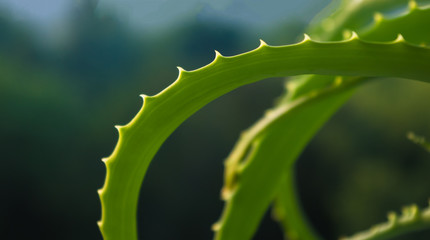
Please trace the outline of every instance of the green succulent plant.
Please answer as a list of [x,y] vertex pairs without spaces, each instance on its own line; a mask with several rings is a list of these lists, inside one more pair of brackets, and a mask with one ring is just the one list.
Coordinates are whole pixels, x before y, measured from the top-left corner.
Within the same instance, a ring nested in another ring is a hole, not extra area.
[[[422,1],[391,0],[343,0],[334,2],[313,21],[302,41],[295,44],[283,46],[271,46],[262,41],[255,50],[234,56],[224,56],[215,50],[215,60],[203,67],[189,72],[179,67],[179,76],[170,86],[154,96],[142,95],[144,105],[131,122],[123,126],[118,126],[119,140],[112,154],[103,160],[107,167],[105,186],[99,190],[102,206],[102,218],[99,225],[105,239],[137,239],[136,212],[140,187],[150,162],[168,136],[184,121],[198,110],[213,100],[241,86],[272,77],[291,76],[285,86],[287,90],[274,107],[268,110],[264,116],[242,134],[225,163],[225,176],[222,197],[226,204],[220,220],[214,225],[215,239],[224,240],[251,239],[270,204],[274,204],[274,215],[281,225],[288,239],[316,240],[321,239],[307,222],[297,198],[293,178],[293,166],[300,153],[322,125],[348,100],[357,88],[366,83],[383,77],[402,78],[430,82],[430,8]],[[420,210],[415,206],[406,208],[401,216],[389,214],[389,221],[346,239],[385,239],[414,230],[430,227],[430,208]]]

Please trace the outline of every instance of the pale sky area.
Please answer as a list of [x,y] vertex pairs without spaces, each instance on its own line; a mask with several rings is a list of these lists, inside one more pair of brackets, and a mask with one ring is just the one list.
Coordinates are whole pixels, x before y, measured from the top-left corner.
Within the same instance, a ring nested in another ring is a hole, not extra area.
[[[197,18],[205,20],[218,21],[242,25],[246,27],[257,28],[263,28],[281,22],[285,22],[291,19],[295,19],[307,21],[329,2],[329,0],[218,0],[126,0],[99,0],[97,11],[101,14],[108,13],[112,13],[120,18],[124,22],[136,30],[145,30],[149,31],[158,30],[165,31],[174,26],[188,20]],[[60,25],[71,8],[83,0],[0,0],[0,5],[3,9],[3,14],[9,15],[15,20],[33,24],[36,27],[48,28]]]
[[38,25],[49,25],[56,21],[63,19],[63,18],[72,5],[74,1],[66,0],[0,0],[0,6],[5,14],[12,16],[14,20],[34,23]]

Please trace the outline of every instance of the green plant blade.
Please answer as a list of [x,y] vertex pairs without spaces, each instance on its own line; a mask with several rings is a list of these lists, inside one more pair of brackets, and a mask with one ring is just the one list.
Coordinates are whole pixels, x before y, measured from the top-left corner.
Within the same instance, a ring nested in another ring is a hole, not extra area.
[[[330,40],[338,39],[344,37],[352,31],[357,31],[363,39],[374,41],[386,41],[393,38],[400,33],[409,41],[418,44],[424,44],[428,43],[430,39],[428,31],[423,31],[426,27],[430,25],[430,8],[426,6],[419,7],[415,1],[389,1],[389,5],[384,1],[362,1],[358,2],[346,1],[342,1],[343,7],[338,11],[329,15],[329,16],[319,20],[317,25],[310,32],[312,36],[317,36],[319,39]],[[301,207],[295,194],[295,187],[293,183],[294,172],[293,165],[286,170],[285,180],[282,180],[280,190],[274,202],[274,213],[276,218],[280,223],[289,239],[317,239],[318,237],[306,221],[306,217],[301,214]],[[326,84],[332,82],[334,78],[330,79],[315,75],[310,77],[295,79],[289,85],[293,86],[283,98],[282,102],[287,102],[304,94],[314,89],[324,88]],[[394,11],[397,7],[403,10],[401,11],[396,10],[395,17],[391,14],[387,17],[383,16],[389,11]],[[315,121],[318,121],[318,114],[315,114]],[[270,143],[271,139],[264,139]],[[289,153],[285,150],[284,156]],[[288,149],[286,145],[284,149]]]
[[[309,140],[321,126],[345,100],[349,98],[358,83],[363,82],[359,80],[350,80],[350,81],[308,94],[288,104],[278,106],[273,112],[269,113],[256,124],[243,134],[237,145],[251,146],[251,149],[236,147],[226,162],[226,178],[223,193],[226,204],[225,210],[221,219],[217,226],[218,230],[216,239],[251,239],[260,220],[268,206],[280,189],[282,181],[287,181],[284,169],[291,169],[295,160]],[[319,239],[308,228],[305,223],[300,210],[290,205],[279,205],[290,211],[284,213],[289,214],[289,219],[296,218],[287,223],[290,230],[290,236],[297,235],[293,231],[299,231],[302,239]],[[260,131],[261,127],[266,131]],[[291,195],[286,197],[290,199]],[[281,219],[283,216],[278,215]],[[285,212],[277,212],[282,214]]]
[[[368,27],[373,27],[372,24],[373,19],[379,21],[379,16],[386,14],[390,15],[394,12],[397,17],[404,12],[398,10],[401,9],[410,8],[407,10],[412,10],[418,8],[418,4],[422,4],[425,5],[430,3],[426,0],[362,0],[358,1],[352,0],[335,0],[323,11],[315,17],[308,30],[312,38],[319,40],[340,40],[344,38],[343,31],[348,30],[357,31],[360,35],[364,32],[368,32]],[[420,34],[420,32],[425,31],[426,28],[420,28],[410,27],[408,31],[414,31]],[[420,38],[427,33],[421,33]],[[394,34],[402,33],[399,31]]]
[[322,239],[315,231],[310,225],[307,218],[303,212],[303,210],[299,200],[299,196],[296,190],[295,173],[295,169],[293,165],[288,168],[291,171],[284,174],[284,179],[282,179],[280,183],[279,190],[275,199],[272,211],[273,216],[280,224],[284,233],[286,239],[295,240],[305,239],[308,240],[315,240]]
[[157,95],[150,97],[144,95],[144,103],[142,108],[134,119],[126,126],[118,127],[119,133],[118,143],[110,157],[104,159],[107,169],[105,184],[99,191],[102,204],[102,219],[99,224],[100,228],[105,239],[136,239],[136,215],[137,203],[140,187],[150,162],[161,145],[174,130],[193,113],[214,99],[240,86],[254,82],[265,78],[306,74],[316,74],[358,76],[393,76],[428,81],[429,72],[430,49],[408,44],[400,39],[387,43],[362,42],[355,34],[350,40],[339,42],[318,43],[306,38],[299,44],[277,47],[269,46],[263,43],[255,50],[232,57],[224,57],[218,54],[213,62],[206,66],[194,71],[185,71],[181,69],[178,79],[170,86]]
[[[301,148],[296,150],[299,152],[291,164],[289,164],[285,170],[284,175],[279,184],[279,190],[274,200],[272,213],[281,226],[287,239],[296,240],[302,239],[311,240],[321,239],[309,223],[303,211],[296,192],[295,179],[295,162],[298,156],[314,135],[309,135],[305,143]],[[312,76],[303,78],[297,78],[287,83],[287,93],[280,102],[282,103],[274,108],[281,106],[293,104],[295,100],[313,92],[319,92],[335,84],[337,78],[329,76],[313,75]],[[308,115],[312,116],[312,123],[319,128],[327,121],[333,113],[346,102],[349,98],[338,93],[331,96],[330,100],[332,108],[330,114],[326,115],[329,109],[309,109]],[[279,155],[285,158],[293,153],[289,145],[285,145],[278,151],[283,151]],[[270,143],[273,139],[265,138],[264,141]],[[254,161],[267,161],[264,159],[254,159]],[[355,88],[359,84],[355,84],[350,88]],[[361,82],[365,82],[366,79],[362,79]],[[351,93],[354,90],[350,89]],[[287,139],[283,141],[289,141]]]

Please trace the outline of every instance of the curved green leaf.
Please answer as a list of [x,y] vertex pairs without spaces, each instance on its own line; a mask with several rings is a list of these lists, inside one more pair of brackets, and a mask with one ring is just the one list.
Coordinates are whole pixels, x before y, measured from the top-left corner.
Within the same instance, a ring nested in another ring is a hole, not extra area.
[[[421,30],[430,24],[430,10],[427,6],[422,7],[418,7],[415,1],[409,1],[407,6],[407,1],[391,1],[387,9],[403,8],[406,6],[405,10],[397,11],[395,16],[390,15],[388,18],[376,11],[384,11],[384,1],[365,1],[355,2],[343,1],[344,5],[349,4],[333,14],[328,18],[331,22],[335,21],[338,23],[332,31],[324,31],[321,37],[321,32],[317,31],[327,30],[327,26],[321,25],[317,25],[316,31],[311,31],[312,36],[318,35],[325,40],[339,38],[346,33],[350,33],[350,29],[357,31],[363,39],[375,41],[386,41],[400,33],[405,36],[407,40],[419,44],[427,44],[430,40],[430,32]],[[274,205],[274,212],[289,239],[318,239],[319,237],[314,233],[301,212],[301,207],[298,201],[295,193],[294,180],[294,168],[293,164],[290,168],[286,169],[286,180],[282,180],[280,189]],[[326,84],[332,82],[333,78],[329,79],[314,75],[310,77],[297,79],[287,84],[291,86],[287,94],[282,102],[286,103],[309,91],[321,88]],[[287,144],[282,155],[287,156],[290,152],[290,147]],[[314,118],[316,122],[320,121],[319,117],[320,113],[314,112]],[[271,139],[265,139],[265,141],[271,142]],[[326,21],[327,18],[319,21]],[[261,162],[266,159],[260,159]]]
[[[277,47],[269,46],[263,43],[255,50],[232,57],[224,57],[218,54],[213,62],[206,66],[194,71],[186,71],[181,69],[178,79],[170,86],[155,96],[144,96],[144,103],[142,108],[134,119],[127,126],[119,127],[119,140],[112,155],[104,160],[107,167],[107,174],[104,187],[99,192],[102,204],[102,218],[99,225],[105,239],[136,239],[136,217],[137,201],[141,184],[148,166],[153,157],[166,138],[185,120],[192,114],[205,105],[216,98],[240,86],[254,82],[265,78],[306,74],[311,74],[359,76],[393,76],[428,81],[429,72],[430,49],[408,44],[401,39],[387,43],[376,43],[360,41],[355,34],[349,41],[321,43],[312,41],[307,38],[299,44]],[[243,236],[238,228],[238,235]]]
[[[270,112],[256,124],[243,134],[238,143],[253,148],[249,149],[237,147],[226,161],[226,178],[223,190],[223,197],[226,202],[226,206],[221,220],[217,225],[218,230],[216,239],[251,239],[254,232],[262,216],[279,190],[280,182],[290,180],[285,178],[285,169],[290,169],[298,155],[309,140],[321,126],[345,100],[349,98],[355,88],[362,80],[357,79],[341,83],[319,91],[308,94],[288,104],[283,105]],[[290,214],[297,217],[296,221],[288,221],[289,237],[298,236],[300,231],[300,237],[307,239],[319,239],[303,225],[300,210],[290,205],[279,205],[286,208],[285,214]],[[262,127],[266,131],[261,131]],[[262,141],[268,139],[272,141]],[[277,211],[282,214],[285,212]]]

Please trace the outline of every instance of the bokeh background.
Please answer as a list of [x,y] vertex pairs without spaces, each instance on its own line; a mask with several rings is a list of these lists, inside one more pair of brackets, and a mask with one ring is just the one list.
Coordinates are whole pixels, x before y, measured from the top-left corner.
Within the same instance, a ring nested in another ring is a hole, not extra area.
[[[328,4],[329,0],[246,0],[189,0],[185,1],[163,0],[99,0],[55,0],[0,0],[0,13],[0,239],[102,239],[96,224],[100,217],[100,205],[96,190],[103,185],[105,169],[100,159],[110,154],[117,140],[117,133],[113,126],[127,123],[141,107],[140,93],[155,94],[171,83],[177,76],[177,64],[189,70],[203,66],[213,59],[215,49],[226,55],[233,55],[256,48],[261,38],[271,45],[292,43],[301,38],[306,26],[315,14]],[[386,219],[386,213],[412,203],[425,207],[430,196],[430,154],[405,138],[408,130],[430,138],[430,113],[427,106],[430,101],[430,84],[401,80],[382,80],[362,87],[319,133],[301,156],[297,168],[300,195],[305,209],[316,228],[327,240],[354,233]],[[186,121],[164,144],[151,165],[143,186],[139,206],[139,234],[141,239],[212,239],[210,226],[219,218],[223,204],[218,196],[222,185],[223,161],[231,149],[241,130],[250,126],[283,91],[283,79],[271,79],[241,88],[213,102]],[[254,239],[282,239],[282,233],[268,213]],[[430,232],[425,231],[403,239],[428,239]]]

